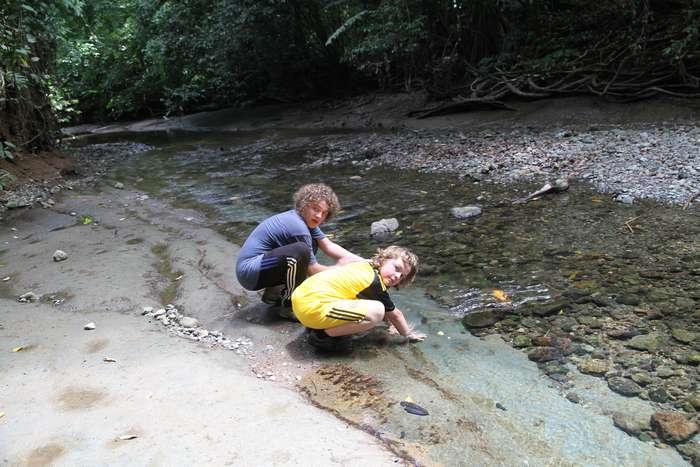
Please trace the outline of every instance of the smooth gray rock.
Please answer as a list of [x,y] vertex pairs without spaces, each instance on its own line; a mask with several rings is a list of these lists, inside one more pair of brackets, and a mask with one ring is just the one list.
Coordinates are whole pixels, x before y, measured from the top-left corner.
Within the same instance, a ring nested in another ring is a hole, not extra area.
[[58,262],[66,260],[68,257],[67,253],[62,250],[59,249],[54,252],[52,257],[54,262]]
[[179,320],[179,323],[182,327],[187,328],[195,328],[199,323],[197,319],[190,317],[184,317]]
[[648,431],[650,428],[650,417],[634,412],[629,413],[615,412],[613,415],[613,423],[619,428],[629,434],[638,435],[644,431]]
[[451,214],[456,218],[460,219],[464,219],[474,217],[480,215],[482,211],[480,207],[476,206],[466,206],[462,207],[455,207],[451,208]]
[[371,224],[371,229],[370,233],[371,237],[379,237],[386,236],[391,234],[397,230],[399,226],[398,220],[395,218],[390,218],[386,219],[382,219]]
[[640,386],[636,383],[630,379],[622,377],[613,377],[608,380],[608,386],[614,391],[625,396],[629,397],[638,395],[642,390]]
[[18,297],[18,301],[23,303],[30,302],[35,302],[39,301],[40,298],[36,293],[32,292],[28,292],[24,294],[23,294]]

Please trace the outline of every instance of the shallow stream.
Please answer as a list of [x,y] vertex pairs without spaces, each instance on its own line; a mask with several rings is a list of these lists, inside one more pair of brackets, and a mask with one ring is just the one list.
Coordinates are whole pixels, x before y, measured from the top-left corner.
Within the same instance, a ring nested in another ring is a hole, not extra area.
[[[671,398],[658,402],[677,410],[686,395],[698,391],[697,363],[688,365],[688,357],[700,351],[697,338],[684,342],[668,338],[657,352],[637,352],[603,338],[609,330],[670,335],[677,329],[700,333],[700,217],[693,211],[642,200],[627,206],[574,181],[566,193],[545,195],[522,205],[510,202],[538,189],[540,184],[497,185],[452,175],[425,174],[388,167],[367,169],[355,159],[318,167],[312,163],[325,155],[328,144],[342,144],[344,133],[325,131],[279,131],[233,133],[140,133],[108,135],[83,142],[138,141],[154,149],[127,156],[111,177],[179,205],[202,209],[213,226],[239,245],[256,224],[270,214],[291,208],[291,195],[301,184],[322,181],[333,187],[345,209],[322,229],[339,244],[367,258],[378,247],[396,243],[412,249],[420,259],[420,273],[412,286],[392,294],[400,308],[430,336],[423,344],[390,346],[375,333],[358,340],[352,358],[332,358],[302,381],[302,388],[314,403],[378,436],[397,453],[417,463],[433,465],[514,465],[577,465],[596,466],[689,465],[674,449],[657,447],[613,427],[612,412],[650,415],[660,407],[639,397],[624,397],[610,390],[604,378],[581,374],[571,359],[541,369],[511,345],[516,336],[566,335],[578,345],[577,356],[605,359],[621,372],[630,367],[646,368],[650,373],[664,364],[679,370],[677,382],[663,387]],[[396,217],[400,228],[390,238],[370,239],[371,222]],[[497,317],[493,326],[466,331],[461,320],[465,315],[490,311]],[[424,417],[407,414],[397,402],[408,398],[426,408],[431,414]],[[453,217],[451,207],[480,206],[483,214],[466,220]],[[578,397],[575,403],[564,397],[573,392]],[[540,312],[555,305],[555,312]]]

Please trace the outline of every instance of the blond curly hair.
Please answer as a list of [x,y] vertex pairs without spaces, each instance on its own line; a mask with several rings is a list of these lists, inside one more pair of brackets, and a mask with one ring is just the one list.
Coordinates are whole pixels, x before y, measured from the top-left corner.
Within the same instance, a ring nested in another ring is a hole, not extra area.
[[293,197],[296,210],[300,212],[308,205],[312,203],[317,203],[323,201],[327,203],[329,210],[326,220],[328,220],[335,216],[341,209],[340,203],[335,193],[328,185],[321,183],[316,183],[314,184],[308,184],[301,187],[297,190]]
[[408,269],[402,276],[401,280],[398,285],[408,284],[413,281],[418,270],[418,259],[416,255],[406,248],[399,246],[394,245],[384,248],[379,248],[370,261],[374,269],[380,269],[382,265],[386,260],[391,259],[398,258],[402,260],[404,264]]

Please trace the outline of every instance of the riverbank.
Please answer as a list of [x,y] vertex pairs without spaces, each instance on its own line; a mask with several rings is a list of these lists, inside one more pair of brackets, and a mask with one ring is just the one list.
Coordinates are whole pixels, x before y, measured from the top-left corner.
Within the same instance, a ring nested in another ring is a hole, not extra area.
[[[178,117],[106,124],[87,124],[64,129],[66,142],[88,135],[113,134],[124,132],[195,132],[210,131],[242,134],[273,129],[338,129],[349,132],[362,131],[363,135],[354,140],[344,140],[342,147],[330,145],[327,157],[314,162],[320,164],[350,160],[365,168],[385,163],[406,169],[454,174],[473,180],[506,183],[521,181],[542,185],[548,179],[563,177],[593,185],[596,189],[631,204],[635,199],[649,198],[686,207],[700,202],[700,100],[665,98],[622,104],[611,103],[589,97],[580,97],[512,103],[516,111],[501,110],[470,112],[420,119],[408,117],[409,112],[432,105],[423,94],[377,94],[341,101],[326,101],[297,105],[277,105],[245,110],[230,109]],[[18,207],[47,201],[52,192],[60,191],[67,178],[89,175],[94,170],[83,161],[78,164],[67,154],[57,152],[36,157],[20,155],[15,162],[0,160],[0,168],[18,177],[11,192],[0,191],[0,213],[8,207]],[[375,131],[368,139],[366,131]]]
[[[308,404],[293,387],[315,363],[311,357],[291,360],[288,340],[302,331],[289,323],[270,317],[265,324],[265,311],[254,308],[240,311],[258,296],[245,292],[236,284],[233,266],[237,248],[203,226],[201,213],[171,208],[138,192],[98,185],[95,190],[73,190],[59,194],[51,208],[12,213],[0,226],[0,330],[2,379],[0,385],[0,462],[9,465],[204,465],[397,465],[397,458],[373,437]],[[183,316],[199,318],[197,324],[183,320],[171,323],[143,313],[150,305],[156,313],[167,296],[176,301]],[[207,310],[226,310],[227,322],[209,322]],[[65,252],[67,259],[54,260],[56,249]]]

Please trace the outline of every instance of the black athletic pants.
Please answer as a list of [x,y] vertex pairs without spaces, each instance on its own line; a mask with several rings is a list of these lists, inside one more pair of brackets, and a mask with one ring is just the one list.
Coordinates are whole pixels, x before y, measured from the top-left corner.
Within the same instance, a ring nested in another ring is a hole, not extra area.
[[257,290],[264,288],[280,285],[285,286],[282,295],[283,300],[289,299],[293,291],[307,276],[307,271],[310,259],[310,253],[308,245],[303,242],[298,242],[277,248],[265,254],[262,260],[258,281],[255,288]]

